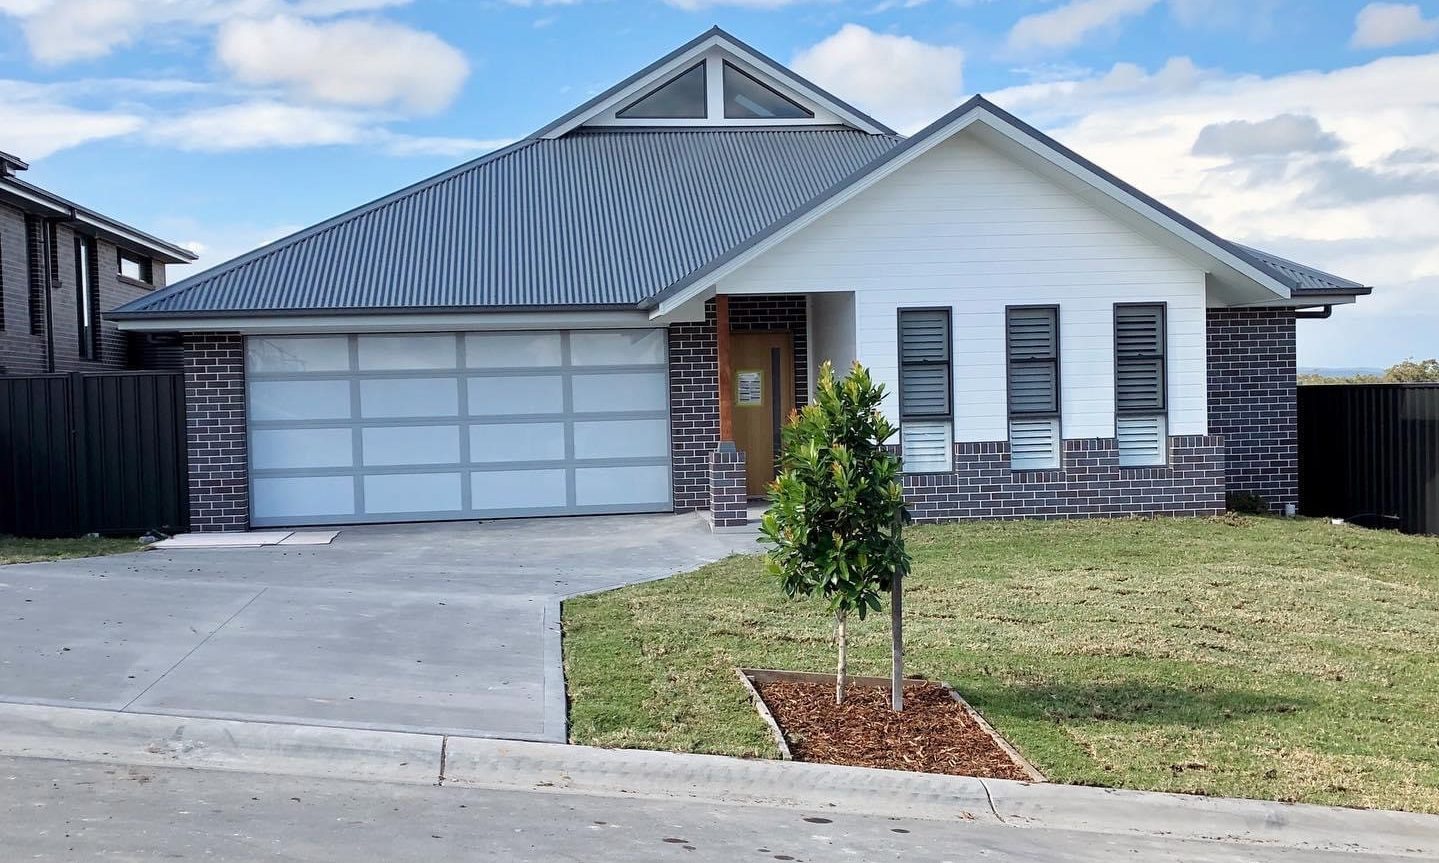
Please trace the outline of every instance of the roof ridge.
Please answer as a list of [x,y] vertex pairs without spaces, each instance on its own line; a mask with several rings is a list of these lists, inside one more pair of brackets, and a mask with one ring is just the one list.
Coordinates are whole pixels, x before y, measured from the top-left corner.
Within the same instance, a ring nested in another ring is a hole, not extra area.
[[397,202],[421,193],[432,187],[487,164],[498,161],[538,142],[536,139],[525,138],[516,141],[350,209],[317,223],[293,232],[200,272],[191,275],[165,288],[116,307],[110,314],[136,312],[186,292],[210,280],[250,265],[302,242],[320,236],[353,220]]

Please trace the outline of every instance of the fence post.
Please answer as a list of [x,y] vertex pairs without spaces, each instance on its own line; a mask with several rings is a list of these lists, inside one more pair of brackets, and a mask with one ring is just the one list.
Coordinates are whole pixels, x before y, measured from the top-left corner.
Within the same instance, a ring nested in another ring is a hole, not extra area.
[[89,448],[86,433],[86,395],[84,375],[79,372],[71,372],[67,377],[68,395],[68,431],[72,470],[72,498],[76,521],[76,531],[82,535],[92,532],[94,521],[91,504],[91,491],[89,477]]

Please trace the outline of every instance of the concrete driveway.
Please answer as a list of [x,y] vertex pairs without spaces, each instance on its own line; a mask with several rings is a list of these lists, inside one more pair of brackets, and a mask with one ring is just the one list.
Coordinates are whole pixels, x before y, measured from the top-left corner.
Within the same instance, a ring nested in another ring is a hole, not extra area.
[[695,515],[644,515],[345,528],[330,546],[155,550],[109,557],[0,567],[0,701],[147,713],[556,741],[565,740],[565,705],[559,631],[559,602],[565,597],[673,575],[737,552],[757,551],[753,534],[716,535]]

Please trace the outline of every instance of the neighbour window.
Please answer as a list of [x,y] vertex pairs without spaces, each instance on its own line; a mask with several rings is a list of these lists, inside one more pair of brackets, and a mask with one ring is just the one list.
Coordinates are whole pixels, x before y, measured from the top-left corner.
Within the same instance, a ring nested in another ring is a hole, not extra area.
[[813,118],[813,113],[726,61],[723,65],[724,117],[728,119],[796,119]]
[[48,301],[45,295],[46,277],[46,259],[51,248],[51,232],[44,220],[36,216],[26,214],[25,218],[27,259],[29,330],[32,335],[42,335],[45,331],[45,307]]
[[118,254],[118,274],[132,280],[143,282],[148,284],[153,282],[153,266],[151,261],[147,258],[131,254],[122,250]]
[[1120,466],[1164,465],[1167,461],[1167,400],[1165,366],[1166,354],[1166,318],[1164,304],[1115,304],[1115,350],[1116,434]]
[[616,117],[623,119],[704,119],[707,115],[706,63],[702,61],[617,112]]
[[79,355],[86,359],[97,359],[99,351],[98,295],[95,274],[95,243],[93,237],[75,236],[76,300],[79,329],[78,334]]
[[1009,429],[1012,470],[1056,469],[1061,465],[1059,376],[1059,312],[1056,306],[1025,306],[1006,308],[1006,334]]
[[903,469],[908,472],[945,472],[952,469],[953,436],[951,315],[949,309],[900,309],[898,323],[900,431]]

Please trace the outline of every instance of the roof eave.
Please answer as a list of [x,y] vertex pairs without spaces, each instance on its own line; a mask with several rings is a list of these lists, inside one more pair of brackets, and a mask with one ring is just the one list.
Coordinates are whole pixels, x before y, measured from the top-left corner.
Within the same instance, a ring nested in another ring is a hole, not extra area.
[[163,263],[180,264],[193,262],[198,256],[190,250],[166,241],[63,198],[39,187],[9,175],[0,175],[0,189],[43,210],[48,217],[80,222],[105,235],[107,239],[143,252]]

